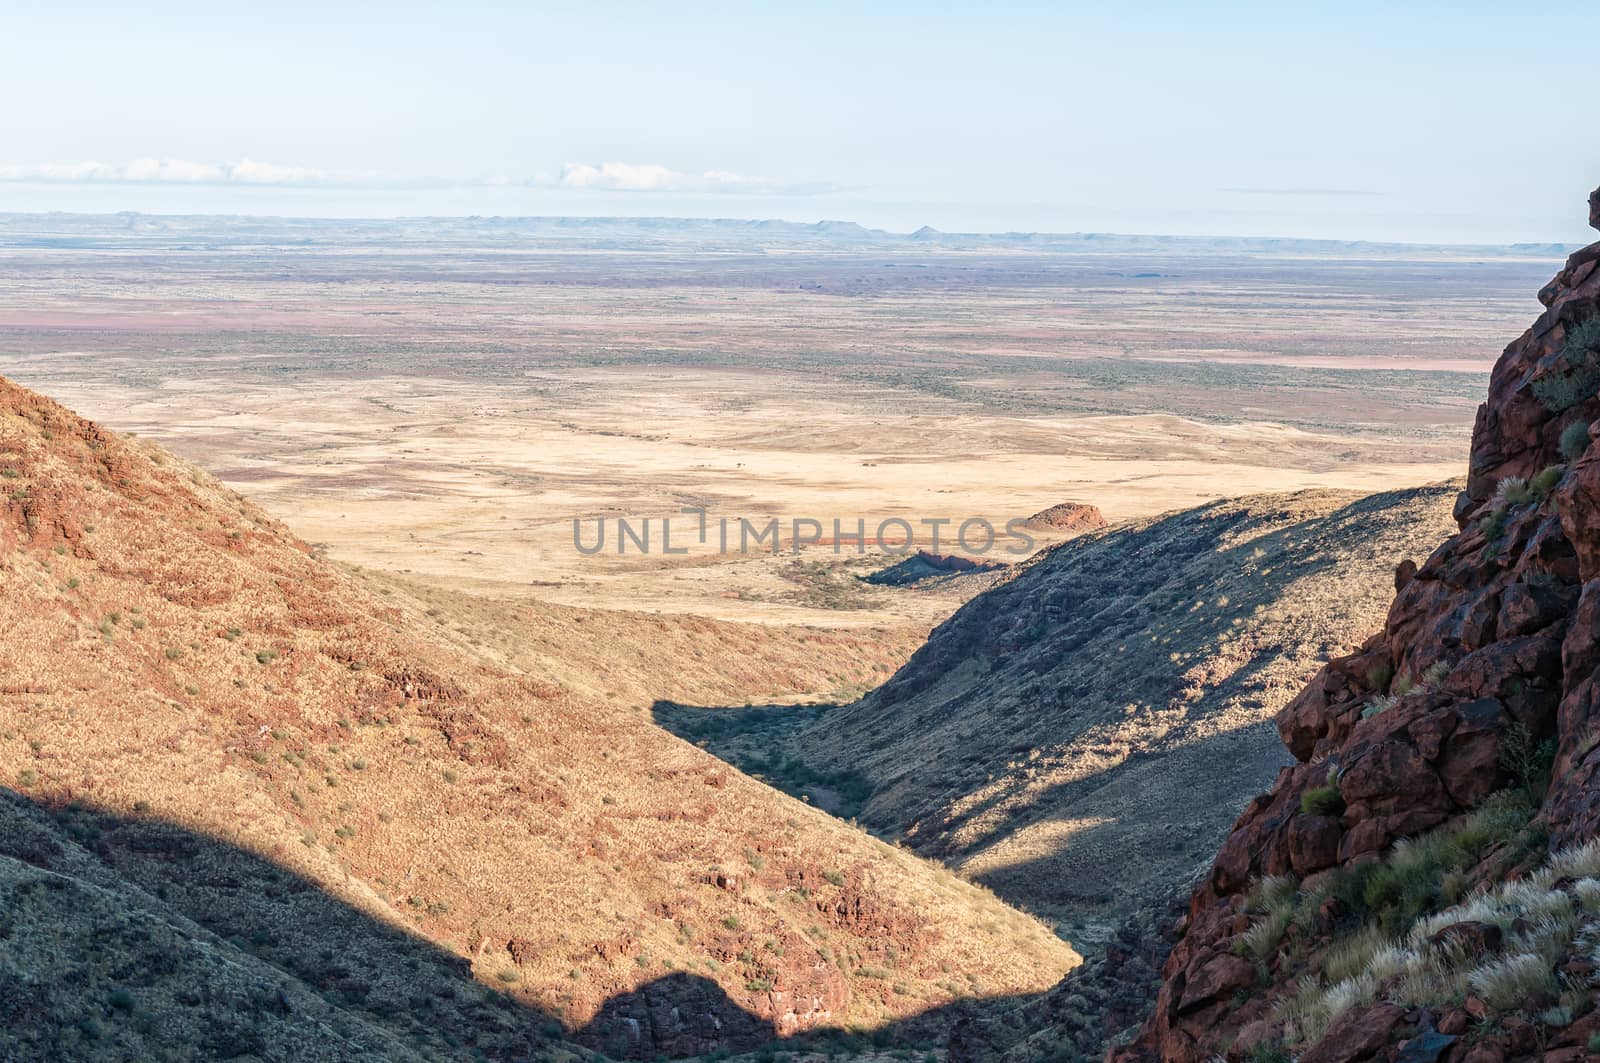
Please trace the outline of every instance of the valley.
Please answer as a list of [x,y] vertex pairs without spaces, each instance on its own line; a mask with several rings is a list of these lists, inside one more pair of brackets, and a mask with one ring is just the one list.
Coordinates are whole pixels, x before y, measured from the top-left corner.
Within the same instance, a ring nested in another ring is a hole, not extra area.
[[[1160,956],[1130,931],[1202,875],[1241,809],[1292,764],[1270,722],[1320,668],[1382,627],[1401,559],[1421,564],[1457,529],[1451,514],[1489,368],[1553,266],[1552,251],[1111,239],[1102,244],[882,238],[868,231],[497,220],[369,223],[0,216],[0,467],[7,475],[0,762],[10,777],[0,887],[20,899],[61,875],[130,936],[161,925],[153,950],[236,971],[238,991],[279,1017],[229,1034],[245,1051],[300,1052],[320,1022],[373,1058],[676,1057],[791,1049],[832,1055],[892,1046],[957,1056],[1023,1014],[1047,1008],[1055,1050],[1097,1054],[1155,993]],[[39,970],[36,1012],[51,1013],[89,969],[108,1032],[25,1024],[20,1035],[81,1050],[102,1035],[137,1056],[156,1017],[184,1014],[192,984],[120,987],[93,955],[42,957],[71,904],[30,902],[11,979]],[[976,518],[1002,529],[1065,502],[1095,507],[1109,528],[1031,528],[1033,554],[953,549],[950,530]],[[700,511],[711,520],[817,524],[819,541],[740,551],[691,534]],[[578,549],[600,521],[673,522],[674,550]],[[920,545],[935,555],[903,581],[889,573]],[[428,1009],[390,974],[424,970]],[[260,878],[274,882],[271,906],[239,891]]]

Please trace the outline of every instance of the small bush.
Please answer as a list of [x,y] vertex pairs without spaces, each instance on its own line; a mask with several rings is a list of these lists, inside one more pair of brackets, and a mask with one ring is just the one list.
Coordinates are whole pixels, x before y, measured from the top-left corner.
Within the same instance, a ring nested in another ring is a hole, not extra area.
[[1434,690],[1439,689],[1452,670],[1450,663],[1441,659],[1428,667],[1422,674],[1420,682],[1424,688]]
[[1533,382],[1531,389],[1535,397],[1552,413],[1563,412],[1595,397],[1600,387],[1600,360],[1595,357],[1596,348],[1600,348],[1600,317],[1570,326],[1562,354],[1568,370],[1561,374],[1551,373]]
[[845,882],[845,878],[843,874],[837,871],[830,870],[823,873],[824,880],[837,887],[842,887]]
[[1582,421],[1577,421],[1567,426],[1562,432],[1559,438],[1559,451],[1568,462],[1576,461],[1587,450],[1589,443],[1589,423]]
[[1479,526],[1485,537],[1491,555],[1498,551],[1500,543],[1504,539],[1509,512],[1505,507],[1496,507],[1485,517],[1480,521]]
[[1326,816],[1341,815],[1345,809],[1345,803],[1336,786],[1330,784],[1306,791],[1301,797],[1301,812],[1310,815]]
[[1557,749],[1553,739],[1539,740],[1527,726],[1519,721],[1508,730],[1500,751],[1499,762],[1501,768],[1516,779],[1531,797],[1540,798],[1548,785]]
[[1541,502],[1545,500],[1560,482],[1566,473],[1566,465],[1556,464],[1545,468],[1528,481],[1528,489],[1535,500]]

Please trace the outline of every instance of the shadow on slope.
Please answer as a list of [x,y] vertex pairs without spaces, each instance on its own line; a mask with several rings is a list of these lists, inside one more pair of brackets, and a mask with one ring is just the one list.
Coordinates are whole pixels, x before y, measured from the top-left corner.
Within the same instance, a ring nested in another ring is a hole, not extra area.
[[1313,491],[1223,501],[1072,540],[1026,561],[1013,578],[965,605],[883,686],[851,705],[733,711],[656,704],[656,722],[770,782],[951,864],[1004,897],[1067,924],[1074,940],[1102,938],[1129,911],[1190,875],[1207,858],[1245,800],[1268,786],[1287,757],[1269,720],[1326,658],[1345,651],[1381,624],[1396,561],[1425,555],[1454,528],[1449,513],[1458,485],[1446,484],[1363,497],[1343,492]]
[[877,1048],[941,1049],[957,1023],[988,1025],[1032,996],[958,1000],[870,1032],[823,1028],[778,1042],[774,1024],[743,1009],[709,978],[679,971],[610,998],[588,1024],[569,1035],[555,1017],[473,980],[470,961],[326,893],[313,882],[256,854],[165,821],[113,815],[78,804],[47,806],[0,787],[0,1058],[22,1061],[114,1058],[356,1060],[569,1060],[597,1051],[616,1058],[652,1058],[755,1051],[770,1043],[790,1052],[852,1053]]
[[316,884],[261,857],[165,821],[108,815],[79,805],[47,807],[0,788],[0,1057],[17,1060],[94,1058],[465,1059],[561,1058],[572,1055],[556,1020],[471,980],[469,961],[328,895]]

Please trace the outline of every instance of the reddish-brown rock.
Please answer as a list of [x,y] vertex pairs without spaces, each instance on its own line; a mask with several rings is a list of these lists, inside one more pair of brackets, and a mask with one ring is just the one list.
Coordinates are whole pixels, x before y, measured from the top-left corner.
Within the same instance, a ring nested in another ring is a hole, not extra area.
[[1388,1043],[1391,1032],[1405,1015],[1404,1009],[1391,1004],[1383,1004],[1369,1009],[1352,1008],[1335,1020],[1320,1041],[1300,1057],[1300,1063],[1351,1063],[1373,1059]]
[[[1254,1039],[1266,1033],[1259,1021],[1292,993],[1304,967],[1273,961],[1264,978],[1235,954],[1244,895],[1265,875],[1318,876],[1385,856],[1396,841],[1459,821],[1496,791],[1515,786],[1543,796],[1536,818],[1555,848],[1600,837],[1600,445],[1600,392],[1569,385],[1560,398],[1546,383],[1578,373],[1598,353],[1567,345],[1577,326],[1600,317],[1600,243],[1576,253],[1540,296],[1546,311],[1498,359],[1474,428],[1467,488],[1455,508],[1460,531],[1419,565],[1408,561],[1396,567],[1396,594],[1383,629],[1352,655],[1333,660],[1280,712],[1276,725],[1297,765],[1283,770],[1272,790],[1247,806],[1191,900],[1186,931],[1168,959],[1156,1008],[1131,1044],[1110,1050],[1111,1063],[1200,1060],[1226,1056],[1246,1027]],[[1346,1011],[1316,1045],[1291,1045],[1303,1063],[1399,1058],[1399,1041],[1456,1063],[1495,1063],[1575,1050],[1579,1042],[1469,999],[1438,1017],[1420,1012],[1402,1024],[1402,1009],[1388,1003]],[[1502,947],[1498,927],[1463,921],[1436,934],[1488,955]],[[1535,867],[1543,857],[1501,853],[1472,870],[1472,887]],[[1574,424],[1590,425],[1588,449],[1569,463],[1560,446],[1562,434]],[[1536,750],[1551,741],[1557,751],[1553,779],[1545,792]],[[1341,800],[1318,799],[1318,815],[1301,810],[1304,795],[1331,784]],[[1345,914],[1335,904],[1317,917],[1321,932],[1336,934]],[[1496,492],[1506,477],[1532,478],[1552,467],[1534,486]],[[1243,989],[1252,1005],[1231,1010],[1218,1002]],[[1599,190],[1593,218],[1600,225]]]
[[1058,532],[1065,531],[1078,533],[1106,528],[1109,524],[1095,505],[1076,502],[1062,502],[1033,515],[1023,523],[1023,527],[1029,530],[1048,532]]

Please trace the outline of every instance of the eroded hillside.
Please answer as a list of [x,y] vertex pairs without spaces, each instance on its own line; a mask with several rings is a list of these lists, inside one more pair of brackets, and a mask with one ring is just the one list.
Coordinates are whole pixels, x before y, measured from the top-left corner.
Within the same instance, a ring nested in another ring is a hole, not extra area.
[[[0,379],[0,776],[13,791],[10,818],[46,817],[57,836],[30,847],[26,831],[0,832],[7,910],[35,923],[11,929],[15,941],[86,935],[149,918],[225,963],[247,966],[266,1006],[316,1026],[324,1012],[297,1002],[311,992],[380,1054],[391,1037],[421,1055],[524,1058],[568,1038],[621,1054],[648,1056],[751,1047],[778,1032],[903,1020],[957,999],[1038,991],[1075,963],[1075,953],[1041,925],[937,869],[754,781],[615,705],[440,644],[419,612],[370,593],[245,500],[157,449],[120,438]],[[36,1023],[6,1024],[14,1056],[84,1053],[85,1037],[138,1045],[139,1028],[185,1029],[206,993],[153,987],[158,966],[84,960],[5,972],[38,988]],[[50,1008],[71,986],[82,1000],[106,1000],[98,1033],[54,1021]],[[339,934],[326,935],[294,905],[307,895],[338,910]],[[63,888],[94,902],[29,902]],[[410,978],[423,956],[444,974]]]
[[1426,556],[1451,530],[1450,507],[1460,486],[1441,485],[1364,497],[1322,490],[1221,502],[1069,541],[1039,557],[1011,581],[976,598],[943,625],[885,685],[855,704],[827,712],[793,744],[806,761],[857,771],[871,788],[860,818],[879,831],[902,835],[920,852],[942,859],[1012,899],[1085,928],[1108,925],[1190,876],[1209,856],[1246,800],[1269,784],[1287,759],[1269,721],[1324,659],[1348,651],[1382,616],[1399,558]]

